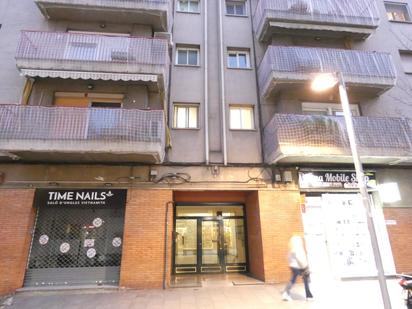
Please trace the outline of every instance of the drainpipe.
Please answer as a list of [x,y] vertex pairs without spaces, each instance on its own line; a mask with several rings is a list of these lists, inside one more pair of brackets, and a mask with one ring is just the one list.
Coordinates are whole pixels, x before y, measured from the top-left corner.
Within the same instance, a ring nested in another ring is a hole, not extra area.
[[218,4],[219,26],[219,36],[220,60],[220,69],[221,91],[221,103],[222,121],[222,125],[223,147],[223,151],[224,165],[227,165],[227,147],[226,124],[226,115],[225,110],[226,112],[225,95],[225,87],[224,64],[224,60],[223,37],[223,28],[222,5],[222,0],[218,0]]
[[262,163],[265,163],[264,150],[264,130],[262,112],[262,108],[261,103],[262,105],[261,95],[258,80],[259,79],[258,72],[258,67],[256,51],[255,32],[253,20],[254,18],[254,14],[252,6],[252,1],[249,1],[249,5],[251,20],[252,40],[253,52],[253,56],[255,72],[255,81],[257,92],[257,109],[259,122],[260,140],[261,138],[260,145]]
[[168,265],[168,246],[169,226],[169,205],[172,205],[173,208],[174,202],[170,201],[166,203],[165,218],[165,234],[164,253],[164,265],[163,284],[163,289],[167,289],[167,283]]
[[209,165],[209,132],[208,109],[208,16],[207,1],[203,1],[204,5],[204,11],[203,9],[204,15],[204,123],[205,123],[204,127],[205,133],[205,159],[206,165]]

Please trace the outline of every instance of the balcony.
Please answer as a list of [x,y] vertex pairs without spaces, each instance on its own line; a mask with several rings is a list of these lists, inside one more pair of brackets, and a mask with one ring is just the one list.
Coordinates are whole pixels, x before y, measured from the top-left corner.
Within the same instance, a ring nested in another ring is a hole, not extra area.
[[133,109],[115,109],[52,107],[9,105],[0,105],[0,157],[28,162],[42,161],[51,162],[132,162],[161,163],[164,157],[165,139],[165,124],[163,111],[145,111]]
[[72,33],[58,32],[44,32],[22,31],[16,55],[17,66],[23,75],[30,77],[84,79],[121,81],[131,81],[148,84],[152,91],[156,90],[162,93],[167,90],[169,64],[168,41],[161,39],[144,38]]
[[[264,130],[264,144],[265,162],[269,164],[280,163],[348,163],[352,162],[349,142],[343,117],[284,114],[275,114],[271,121],[267,124]],[[363,163],[401,165],[412,165],[412,120],[404,118],[395,118],[383,117],[379,118],[367,117],[354,117],[354,126],[359,153]]]
[[391,55],[386,53],[338,49],[297,47],[269,46],[259,66],[258,75],[260,92],[263,97],[268,97],[272,94],[283,89],[306,83],[311,80],[316,73],[327,72],[340,72],[343,74],[346,84],[352,91],[356,91],[375,96],[387,91],[395,85],[396,77],[396,73]]
[[173,9],[171,0],[35,0],[35,2],[45,17],[49,19],[60,20],[68,20],[82,22],[89,21],[99,22],[141,24],[149,25],[153,27],[154,31],[170,31],[171,22]]
[[379,21],[379,13],[375,0],[282,0],[260,0],[256,8],[253,18],[253,22],[256,35],[259,40],[264,41],[268,41],[273,34],[284,34],[291,35],[295,34],[304,35],[338,37],[350,37],[356,39],[365,39],[378,27]]

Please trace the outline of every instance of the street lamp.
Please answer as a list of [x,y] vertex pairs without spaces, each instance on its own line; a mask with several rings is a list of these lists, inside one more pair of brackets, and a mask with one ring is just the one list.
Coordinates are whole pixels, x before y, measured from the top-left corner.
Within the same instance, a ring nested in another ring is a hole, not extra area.
[[341,105],[342,107],[353,160],[355,167],[359,190],[361,195],[363,205],[366,212],[368,229],[371,237],[371,242],[378,273],[378,278],[380,286],[383,303],[385,309],[390,309],[391,307],[390,299],[386,283],[381,255],[380,254],[376,232],[373,220],[373,216],[371,210],[371,203],[367,189],[363,168],[358,152],[350,107],[344,79],[341,72],[337,72],[333,73],[323,73],[316,75],[313,79],[311,87],[313,91],[323,91],[331,88],[338,84]]

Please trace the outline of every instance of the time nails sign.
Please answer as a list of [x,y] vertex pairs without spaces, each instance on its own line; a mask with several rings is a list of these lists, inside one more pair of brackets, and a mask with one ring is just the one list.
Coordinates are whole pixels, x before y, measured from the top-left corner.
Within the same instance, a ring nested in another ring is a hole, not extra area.
[[124,206],[126,201],[126,194],[127,190],[117,189],[89,189],[67,190],[52,190],[40,189],[36,191],[36,205],[56,207],[62,206],[79,207],[103,207],[107,208],[120,207]]
[[[299,174],[299,185],[301,189],[333,188],[340,189],[354,189],[358,188],[358,184],[356,174],[355,172],[347,171],[300,171]],[[365,181],[368,188],[376,188],[376,182],[375,173],[371,172],[365,172]]]

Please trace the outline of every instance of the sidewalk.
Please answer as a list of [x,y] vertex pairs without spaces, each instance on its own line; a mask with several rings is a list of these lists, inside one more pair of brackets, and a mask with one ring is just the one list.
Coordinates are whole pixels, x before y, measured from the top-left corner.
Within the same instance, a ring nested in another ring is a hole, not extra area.
[[[57,291],[51,292],[28,292],[18,293],[13,297],[12,304],[4,305],[4,309],[28,309],[36,308],[47,309],[51,308],[62,309],[71,308],[80,309],[114,309],[132,308],[141,309],[198,309],[202,308],[206,309],[244,309],[283,308],[304,309],[309,308],[358,309],[382,309],[379,285],[376,280],[363,280],[361,281],[337,281],[320,284],[313,281],[312,288],[315,297],[313,301],[305,301],[303,284],[297,284],[292,291],[293,301],[289,302],[282,301],[281,296],[283,285],[255,285],[233,286],[230,282],[220,285],[214,284],[198,288],[174,288],[166,290],[90,290]],[[398,285],[396,280],[387,280],[393,309],[400,309],[405,308],[402,301],[401,289]]]

